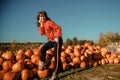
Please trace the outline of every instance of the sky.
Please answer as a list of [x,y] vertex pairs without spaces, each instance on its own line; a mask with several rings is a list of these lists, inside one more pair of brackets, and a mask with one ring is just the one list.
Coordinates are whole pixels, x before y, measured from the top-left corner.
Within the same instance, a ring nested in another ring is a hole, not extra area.
[[64,42],[68,38],[72,39],[73,37],[77,37],[78,40],[85,40],[83,39],[89,40],[98,41],[101,32],[102,33],[113,32],[117,33],[117,31],[120,35],[120,0],[0,0],[0,43],[5,43],[10,42],[14,40],[16,40],[16,42],[45,42],[47,41],[46,36],[43,36],[39,35],[38,30],[36,23],[36,17],[39,11],[45,10],[47,13],[50,19],[52,20],[62,28],[62,35]]

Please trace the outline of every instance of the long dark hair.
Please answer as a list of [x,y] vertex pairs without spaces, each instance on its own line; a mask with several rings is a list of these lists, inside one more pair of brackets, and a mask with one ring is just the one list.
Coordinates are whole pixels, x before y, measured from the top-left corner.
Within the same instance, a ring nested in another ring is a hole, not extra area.
[[38,28],[40,26],[39,19],[40,14],[43,14],[46,18],[46,20],[50,20],[50,18],[48,16],[46,11],[42,11],[38,12],[37,18],[37,22],[36,23]]

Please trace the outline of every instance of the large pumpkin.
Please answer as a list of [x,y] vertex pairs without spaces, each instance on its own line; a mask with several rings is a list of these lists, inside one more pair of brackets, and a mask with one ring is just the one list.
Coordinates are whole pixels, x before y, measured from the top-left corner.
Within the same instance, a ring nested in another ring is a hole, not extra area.
[[3,80],[3,76],[8,72],[5,70],[0,70],[0,80]]
[[32,70],[24,69],[21,71],[21,79],[24,80],[32,80],[32,79],[34,75]]
[[14,55],[11,51],[6,51],[6,53],[3,53],[2,56],[3,58],[9,60],[13,60],[15,56]]
[[12,72],[8,71],[10,72],[5,73],[4,77],[3,75],[3,80],[19,80],[20,78],[20,73],[16,73]]
[[32,50],[28,50],[25,52],[25,56],[28,58],[31,58],[32,54],[33,56],[33,51]]
[[24,68],[24,63],[21,61],[19,61],[15,63],[12,67],[12,71],[15,72],[21,72]]
[[2,65],[3,69],[4,70],[8,71],[11,70],[14,63],[12,61],[8,60],[4,61]]
[[44,69],[46,70],[38,70],[37,73],[39,78],[45,78],[49,76],[50,72],[50,70],[48,69]]

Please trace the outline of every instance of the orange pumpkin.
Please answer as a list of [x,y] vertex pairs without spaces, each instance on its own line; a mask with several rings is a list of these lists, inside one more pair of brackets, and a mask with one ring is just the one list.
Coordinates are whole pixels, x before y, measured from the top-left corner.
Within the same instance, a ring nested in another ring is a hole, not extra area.
[[40,58],[40,56],[36,55],[32,55],[31,58],[31,62],[35,64],[36,65],[38,65]]
[[80,57],[81,56],[80,51],[79,49],[74,49],[74,54],[76,57]]
[[80,64],[80,62],[81,62],[79,57],[74,57],[73,60],[74,63]]
[[94,60],[90,62],[89,61],[89,65],[93,67],[97,67],[98,66],[98,62]]
[[0,80],[3,80],[3,76],[8,72],[5,70],[0,70]]
[[83,48],[79,45],[75,45],[74,48],[80,49]]
[[92,45],[88,42],[85,42],[84,45],[85,47],[89,47],[87,46]]
[[[27,61],[25,61],[25,68],[29,69],[33,69],[34,68],[34,64],[32,63],[30,59]],[[25,60],[27,60],[26,58]]]
[[20,78],[20,73],[15,73],[10,71],[4,74],[6,75],[3,76],[3,80],[19,80]]
[[37,73],[39,78],[45,78],[49,76],[50,74],[50,70],[48,69],[44,69],[46,70],[38,70]]
[[110,57],[109,59],[108,57],[109,64],[113,64],[114,63],[114,59]]
[[2,57],[5,59],[9,60],[13,60],[15,56],[11,51],[7,51],[7,52],[2,54]]
[[105,59],[101,59],[101,65],[105,65],[106,63]]
[[24,54],[25,52],[26,51],[21,49],[19,50],[18,50],[17,54]]
[[21,72],[24,68],[24,63],[21,61],[19,61],[15,63],[12,67],[12,71],[15,72]]
[[61,57],[65,57],[63,58],[67,57],[67,54],[65,52],[61,52]]
[[24,61],[25,59],[25,55],[21,53],[17,54],[16,55],[16,60],[19,61],[20,60]]
[[84,61],[80,63],[80,67],[81,69],[86,68],[86,63]]
[[12,61],[8,60],[4,61],[2,65],[3,69],[4,70],[8,71],[11,70],[14,63]]
[[66,62],[66,58],[62,57],[60,57],[61,61],[62,62]]
[[113,52],[112,51],[111,56],[113,59],[117,57],[117,53]]
[[33,48],[33,54],[36,55],[40,56],[40,49],[35,48],[34,50]]
[[4,61],[2,57],[0,57],[0,66],[2,66],[3,61]]
[[80,58],[81,61],[85,61],[86,59],[84,55],[81,55]]
[[46,54],[53,55],[54,53],[54,51],[50,49],[46,51]]
[[28,50],[25,52],[25,56],[28,58],[31,58],[32,54],[33,56],[33,51],[32,50]]
[[66,50],[65,48],[65,53],[69,54],[70,52],[71,54],[72,50],[67,48]]
[[118,64],[120,62],[119,58],[114,58],[114,64]]
[[70,65],[65,62],[63,63],[62,64],[62,70],[65,71],[69,69],[70,67]]
[[3,75],[3,80],[19,80],[20,78],[20,73],[16,73],[12,72],[8,71],[10,72],[5,73],[4,77]]
[[21,79],[24,80],[32,80],[32,79],[34,75],[32,70],[24,69],[21,71]]

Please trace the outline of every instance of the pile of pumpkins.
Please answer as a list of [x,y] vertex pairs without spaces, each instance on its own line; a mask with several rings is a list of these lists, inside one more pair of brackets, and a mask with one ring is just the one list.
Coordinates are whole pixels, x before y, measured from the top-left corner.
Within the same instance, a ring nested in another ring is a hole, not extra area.
[[[0,56],[0,80],[32,80],[32,79],[37,77],[40,78],[44,78],[49,77],[51,73],[54,69],[54,64],[55,60],[53,55],[54,53],[54,48],[47,50],[46,55],[46,63],[47,61],[49,65],[47,65],[46,69],[41,71],[41,70],[38,69],[39,62],[41,54],[40,53],[40,49],[43,45],[41,45],[40,48],[37,48],[30,50],[21,50],[21,49],[15,53],[12,53],[12,51],[7,51]],[[100,65],[111,64],[119,64],[120,62],[120,55],[117,55],[117,53],[111,51],[105,48],[99,47],[101,46],[91,45],[90,43],[86,43],[83,45],[67,46],[66,48],[63,44],[60,58],[62,65],[58,67],[61,67],[61,71],[65,71],[70,69],[73,68],[78,68],[85,69],[87,67],[95,67]]]

